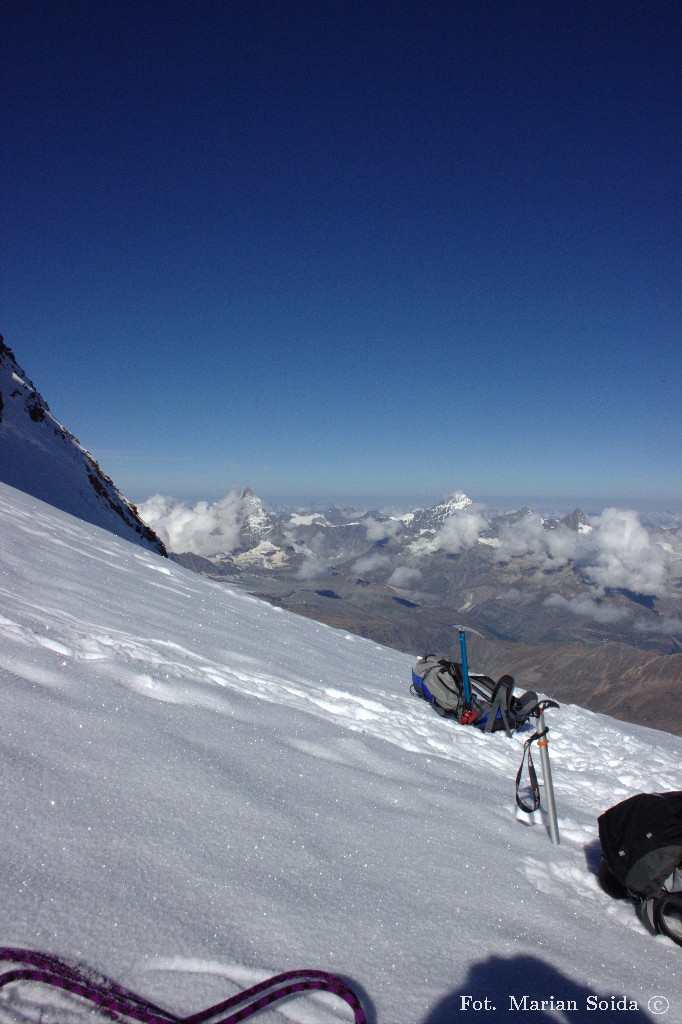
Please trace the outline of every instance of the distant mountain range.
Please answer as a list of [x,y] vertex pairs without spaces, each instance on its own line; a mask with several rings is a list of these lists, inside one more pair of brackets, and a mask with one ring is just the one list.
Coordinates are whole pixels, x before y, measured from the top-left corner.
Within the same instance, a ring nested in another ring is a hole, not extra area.
[[[247,488],[230,510],[238,526],[231,549],[210,554],[176,550],[172,536],[166,536],[175,558],[207,574],[259,592],[289,605],[324,608],[331,601],[356,608],[358,616],[371,605],[373,618],[386,615],[393,624],[395,607],[414,613],[457,615],[495,639],[511,642],[538,643],[569,642],[583,643],[622,642],[641,649],[672,653],[682,652],[682,538],[679,527],[646,529],[632,512],[611,510],[611,516],[588,516],[578,509],[559,519],[544,519],[527,508],[489,517],[464,494],[455,494],[435,506],[395,517],[377,511],[361,514],[336,508],[321,512],[273,513]],[[414,645],[413,630],[400,626],[401,642]],[[163,520],[150,520],[163,536]]]
[[[679,527],[644,527],[635,512],[613,509],[592,517],[577,509],[564,517],[544,519],[527,508],[490,516],[464,494],[454,494],[436,505],[399,516],[334,508],[325,511],[271,512],[248,488],[230,505],[236,528],[232,550],[204,554],[173,550],[171,557],[185,566],[306,616],[417,655],[426,651],[456,654],[454,624],[465,623],[485,633],[486,642],[473,638],[470,645],[477,668],[492,674],[515,673],[525,686],[539,687],[553,696],[619,717],[669,729],[673,720],[682,729],[679,695],[682,681],[682,538]],[[149,520],[164,537],[162,521]]]
[[0,336],[0,480],[53,506],[160,554],[167,554],[164,545],[149,526],[142,521],[136,508],[122,496],[110,478],[104,474],[97,463],[70,432],[55,419],[45,401]]
[[272,511],[248,488],[212,505],[203,501],[192,509],[158,495],[137,508],[126,500],[81,444],[56,418],[0,337],[0,481],[164,556],[169,549],[178,563],[292,611],[415,655],[428,651],[456,655],[454,624],[463,623],[482,631],[487,639],[471,638],[472,665],[494,676],[511,671],[523,686],[627,720],[682,733],[682,538],[679,525],[644,526],[635,512],[608,508],[595,517],[576,509],[569,515],[544,519],[528,508],[493,514],[463,494],[453,494],[436,505],[399,515],[345,509]]

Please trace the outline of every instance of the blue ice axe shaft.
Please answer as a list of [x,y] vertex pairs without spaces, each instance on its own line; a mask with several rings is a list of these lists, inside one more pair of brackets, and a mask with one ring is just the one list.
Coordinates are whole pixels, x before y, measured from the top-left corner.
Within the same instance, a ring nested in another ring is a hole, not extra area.
[[466,707],[469,708],[471,703],[471,691],[468,667],[466,644],[466,636],[464,630],[459,629],[459,636],[464,695]]
[[479,636],[484,637],[481,633],[475,629],[453,624],[452,628],[457,629],[459,634],[461,662],[463,682],[463,688],[465,703],[467,710],[471,704],[471,691],[466,646],[466,631],[471,632]]

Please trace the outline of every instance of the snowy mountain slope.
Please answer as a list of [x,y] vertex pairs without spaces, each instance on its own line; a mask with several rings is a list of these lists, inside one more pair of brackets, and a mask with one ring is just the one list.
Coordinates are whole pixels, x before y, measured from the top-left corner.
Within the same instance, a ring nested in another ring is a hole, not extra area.
[[[514,779],[524,737],[486,736],[439,718],[408,694],[411,657],[269,606],[202,577],[0,484],[0,818],[3,834],[0,880],[0,944],[38,948],[82,960],[178,1013],[187,1014],[281,969],[315,967],[340,973],[366,994],[370,1018],[378,1024],[453,1024],[465,995],[489,999],[498,1009],[477,1011],[476,1021],[517,1021],[509,999],[576,1000],[571,1012],[537,1011],[533,1021],[653,1021],[647,1000],[662,995],[671,1001],[670,1022],[682,1016],[680,950],[667,940],[648,935],[629,904],[613,903],[596,885],[596,816],[614,802],[638,791],[682,789],[682,740],[566,706],[548,715],[562,846],[551,847],[541,815],[519,821],[514,802]],[[0,1022],[75,1023],[93,1019],[70,998],[12,985],[0,993]],[[330,1024],[350,1016],[333,1000],[303,998],[254,1019],[264,1023]],[[626,997],[638,1006],[619,1017],[613,1002]],[[608,1013],[587,1009],[588,998],[605,999]]]
[[69,431],[54,418],[46,402],[18,364],[13,354],[0,335],[0,480],[60,509],[159,553],[166,553],[163,544],[149,527],[142,522],[136,509],[119,492],[92,457]]

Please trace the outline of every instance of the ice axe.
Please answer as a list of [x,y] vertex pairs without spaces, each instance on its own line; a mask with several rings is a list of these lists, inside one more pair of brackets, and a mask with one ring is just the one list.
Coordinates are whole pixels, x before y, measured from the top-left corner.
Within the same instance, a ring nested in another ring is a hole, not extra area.
[[466,633],[470,632],[484,639],[484,635],[474,628],[461,625],[450,624],[450,628],[458,629],[459,636],[461,663],[463,682],[463,690],[465,702],[465,706],[467,710],[471,710],[471,688],[469,675],[466,645]]

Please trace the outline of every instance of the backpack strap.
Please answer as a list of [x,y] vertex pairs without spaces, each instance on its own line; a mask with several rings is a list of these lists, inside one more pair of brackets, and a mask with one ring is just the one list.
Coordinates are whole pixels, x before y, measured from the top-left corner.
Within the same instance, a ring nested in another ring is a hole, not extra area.
[[492,732],[497,714],[499,712],[507,735],[511,737],[512,731],[509,720],[510,716],[510,705],[513,685],[514,681],[512,677],[504,674],[498,682],[493,691],[491,699],[491,705],[484,732],[488,733]]
[[448,661],[447,659],[443,658],[440,663],[444,670],[452,676],[459,690],[461,689],[463,684],[463,676],[461,664],[457,662]]
[[[531,746],[533,742],[541,740],[547,733],[549,729],[545,728],[542,732],[536,731],[524,744],[522,760],[517,773],[516,780],[516,803],[523,812],[530,814],[537,810],[540,805],[540,795],[538,782],[531,751]],[[524,765],[527,757],[529,782],[533,796],[533,805],[530,806],[521,799],[519,792]]]
[[513,698],[511,705],[511,713],[517,725],[521,725],[530,717],[532,717],[538,707],[539,701],[538,695],[533,691],[526,691],[518,698]]
[[665,935],[678,945],[682,946],[682,931],[678,929],[674,933],[669,926],[666,917],[671,914],[682,915],[682,893],[665,893],[653,901],[653,925],[657,933]]
[[[542,731],[538,730],[525,742],[522,759],[516,778],[516,802],[520,809],[529,814],[537,810],[540,805],[540,795],[537,776],[532,759],[531,746],[534,741],[542,746],[546,746],[548,742],[545,738],[550,731],[546,725]],[[519,794],[521,778],[526,757],[528,761],[528,774],[533,796],[533,807],[529,806],[522,801]],[[542,699],[532,713],[534,717],[539,717],[546,708],[559,708],[558,703],[550,699]]]

